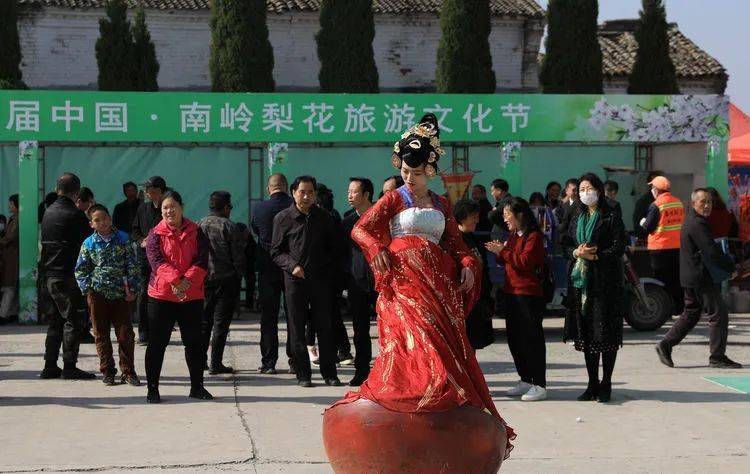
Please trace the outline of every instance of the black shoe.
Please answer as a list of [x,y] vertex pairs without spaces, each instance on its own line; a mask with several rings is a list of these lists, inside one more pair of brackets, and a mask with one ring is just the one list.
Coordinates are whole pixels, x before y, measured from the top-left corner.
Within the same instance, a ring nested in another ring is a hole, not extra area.
[[117,385],[116,381],[115,380],[115,374],[113,373],[105,373],[103,379],[102,379],[104,384],[108,386],[113,386]]
[[233,368],[232,367],[224,366],[223,364],[216,367],[214,367],[209,370],[209,374],[212,375],[229,374],[233,374],[234,372]]
[[296,383],[301,387],[308,388],[314,387],[313,383],[309,380],[300,380]]
[[212,400],[213,396],[202,386],[190,389],[189,398],[192,398],[202,400]]
[[329,386],[334,386],[336,387],[343,386],[342,382],[336,377],[332,377],[334,378],[328,378],[324,379],[325,384]]
[[148,388],[147,399],[147,403],[156,404],[161,403],[161,399],[160,394],[158,388],[150,387]]
[[128,375],[122,375],[121,379],[121,383],[126,384],[128,384],[132,386],[140,386],[141,384],[139,377],[135,374],[130,374]]
[[368,376],[369,375],[356,374],[355,375],[351,380],[349,383],[349,386],[356,387],[360,386],[367,380]]
[[289,365],[288,373],[294,375],[296,374],[296,365],[293,360],[290,359],[288,363]]
[[41,379],[59,379],[62,375],[62,369],[56,366],[51,367],[45,367],[41,373],[40,376]]
[[599,403],[608,403],[611,399],[611,382],[607,383],[602,382],[599,389],[598,400]]
[[671,348],[662,342],[657,345],[655,349],[657,353],[661,363],[668,367],[675,367],[671,355]]
[[350,353],[352,352],[348,352],[346,353],[339,353],[338,358],[338,363],[343,366],[349,366],[353,364],[354,362],[354,356]]
[[82,333],[80,337],[79,342],[81,344],[93,344],[95,343],[95,339],[93,335],[90,332],[86,331],[87,332]]
[[272,367],[261,367],[260,366],[259,371],[261,374],[270,375],[276,375],[277,373],[276,369]]
[[585,392],[576,398],[579,401],[591,401],[596,400],[599,394],[600,390],[600,385],[597,380],[596,384],[589,383],[589,384]]
[[741,369],[742,365],[738,363],[733,361],[726,356],[722,356],[721,358],[717,359],[709,359],[709,364],[711,368],[732,369]]
[[62,378],[68,380],[91,380],[96,378],[96,375],[92,373],[86,372],[76,367],[62,369]]

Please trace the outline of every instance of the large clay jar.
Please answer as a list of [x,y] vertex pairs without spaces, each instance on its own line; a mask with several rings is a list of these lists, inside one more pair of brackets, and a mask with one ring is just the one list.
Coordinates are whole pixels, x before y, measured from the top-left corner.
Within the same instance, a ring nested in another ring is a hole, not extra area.
[[338,405],[326,411],[323,423],[323,439],[329,461],[335,473],[496,473],[500,468],[505,452],[507,434],[502,424],[498,420],[482,410],[467,406],[461,407],[445,412],[419,413],[401,413],[388,410],[369,400],[360,399],[354,402]]

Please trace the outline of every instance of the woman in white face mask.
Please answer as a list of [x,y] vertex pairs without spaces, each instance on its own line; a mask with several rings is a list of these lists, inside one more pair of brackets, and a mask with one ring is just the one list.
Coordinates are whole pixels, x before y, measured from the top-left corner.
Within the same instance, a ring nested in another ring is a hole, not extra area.
[[[624,276],[622,262],[626,239],[624,225],[620,216],[609,207],[605,198],[603,182],[594,174],[588,173],[580,179],[580,205],[576,216],[572,219],[568,235],[576,245],[573,251],[574,266],[570,278],[571,305],[566,320],[564,340],[574,340],[576,350],[584,352],[589,379],[587,390],[577,399],[584,401],[597,399],[601,402],[609,402],[611,395],[611,378],[618,350],[622,343],[622,331],[625,302],[623,298]],[[599,381],[599,362],[601,354],[603,374]]]

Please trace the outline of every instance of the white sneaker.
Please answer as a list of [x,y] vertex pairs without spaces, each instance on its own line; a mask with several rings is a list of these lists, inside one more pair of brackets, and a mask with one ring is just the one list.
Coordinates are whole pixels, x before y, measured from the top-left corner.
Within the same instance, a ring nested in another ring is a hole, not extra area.
[[532,387],[532,385],[528,383],[523,381],[519,381],[516,386],[507,391],[507,396],[520,396],[526,394]]
[[522,396],[521,401],[539,401],[547,399],[547,390],[542,387],[534,385],[529,389],[527,393]]

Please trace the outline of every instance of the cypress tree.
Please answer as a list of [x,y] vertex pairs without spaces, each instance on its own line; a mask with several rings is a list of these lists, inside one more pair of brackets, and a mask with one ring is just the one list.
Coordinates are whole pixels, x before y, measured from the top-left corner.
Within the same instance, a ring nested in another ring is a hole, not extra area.
[[548,32],[545,42],[546,53],[541,65],[540,82],[543,93],[599,94],[603,92],[603,78],[602,55],[598,37],[597,19],[598,15],[598,0],[549,0],[547,15]]
[[22,74],[20,66],[22,56],[20,46],[17,22],[17,17],[18,9],[16,0],[4,0],[0,2],[0,46],[0,85],[0,89],[27,89],[26,85],[22,82]]
[[443,0],[440,19],[441,33],[437,56],[436,86],[439,93],[494,93],[496,88],[496,78],[493,69],[488,37],[491,31],[491,13],[489,0]]
[[157,79],[160,67],[156,57],[155,46],[151,39],[146,23],[145,9],[141,6],[137,11],[133,28],[134,52],[134,90],[141,91],[159,91]]
[[372,44],[375,36],[374,17],[372,9],[372,0],[323,0],[320,9],[320,31],[316,34],[317,50],[321,66],[319,74],[320,90],[324,92],[375,93],[379,92],[379,77]]
[[670,57],[668,31],[668,26],[665,7],[662,0],[643,0],[639,21],[636,28],[635,35],[638,46],[635,64],[629,78],[628,94],[679,94],[679,90],[674,63]]
[[213,91],[242,92],[269,92],[274,90],[275,84],[273,77],[274,58],[267,27],[267,8],[265,0],[211,0],[211,46],[210,69]]
[[106,17],[99,20],[100,36],[96,43],[96,54],[98,66],[98,85],[100,91],[128,91],[134,89],[134,80],[133,41],[130,23],[127,18],[127,6],[124,0],[108,0],[106,7]]

